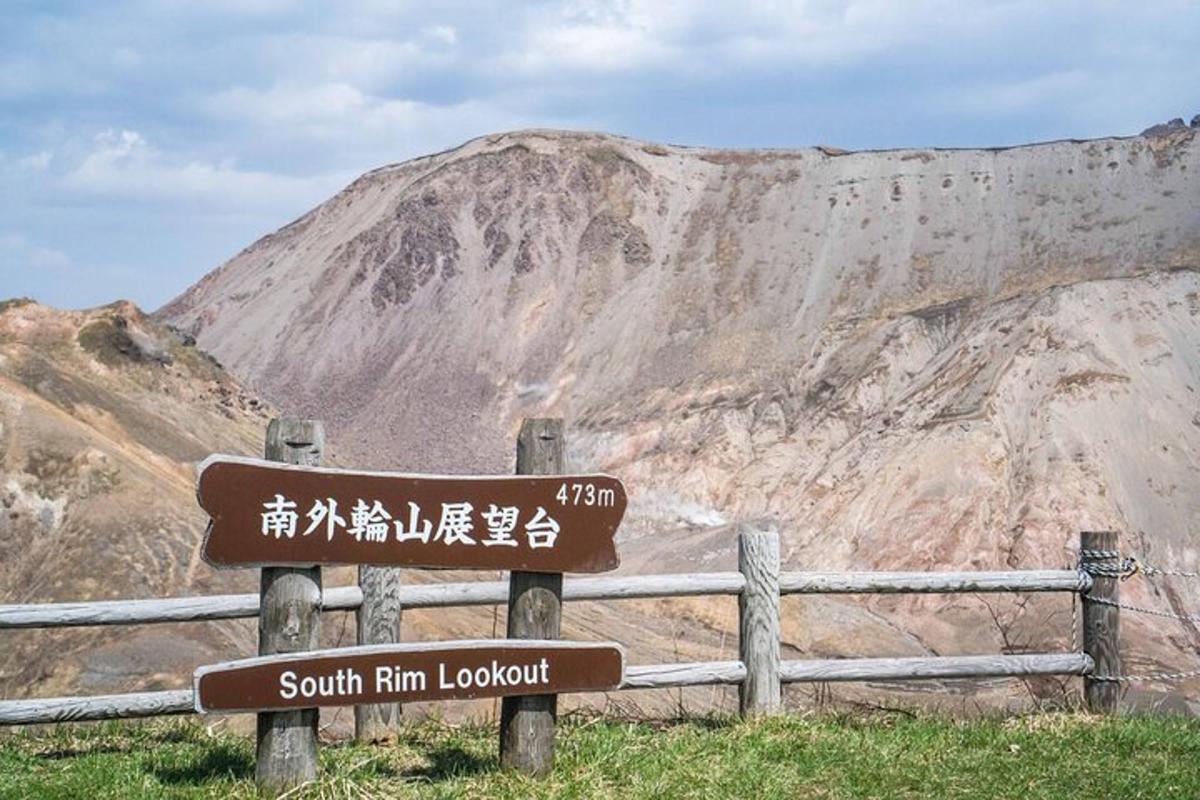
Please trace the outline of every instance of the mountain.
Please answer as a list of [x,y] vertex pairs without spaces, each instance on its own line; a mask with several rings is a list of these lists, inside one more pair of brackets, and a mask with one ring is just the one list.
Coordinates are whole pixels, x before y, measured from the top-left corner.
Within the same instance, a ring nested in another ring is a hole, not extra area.
[[[1152,561],[1193,568],[1199,564],[1200,498],[1193,489],[1200,471],[1200,181],[1197,129],[1171,125],[1142,137],[1058,142],[1000,149],[846,152],[830,148],[743,151],[665,146],[598,134],[528,131],[485,137],[450,151],[374,170],[301,218],[247,248],[158,312],[283,409],[322,418],[347,465],[440,472],[511,471],[512,441],[523,416],[560,415],[568,419],[570,467],[607,470],[626,481],[632,506],[619,540],[626,572],[716,569],[732,565],[731,522],[766,516],[779,524],[790,568],[924,569],[1072,566],[1080,529],[1118,528],[1127,547]],[[793,598],[785,601],[785,656],[891,655],[1068,647],[1069,600],[962,597]],[[1128,614],[1123,635],[1132,668],[1196,668],[1200,630],[1171,621]],[[718,601],[679,601],[678,640],[730,641],[732,612]],[[1195,595],[1142,578],[1122,587],[1128,600],[1183,612],[1200,612]],[[625,618],[621,605],[609,605],[612,625]]]
[[[187,337],[152,320],[128,302],[82,312],[58,311],[29,301],[11,300],[0,306],[0,604],[95,600],[254,591],[258,578],[251,572],[215,572],[202,563],[199,550],[206,517],[196,504],[194,463],[214,451],[260,454],[269,407],[243,388]],[[4,632],[0,658],[0,695],[99,693],[187,685],[195,664],[254,651],[256,632],[245,622]]]

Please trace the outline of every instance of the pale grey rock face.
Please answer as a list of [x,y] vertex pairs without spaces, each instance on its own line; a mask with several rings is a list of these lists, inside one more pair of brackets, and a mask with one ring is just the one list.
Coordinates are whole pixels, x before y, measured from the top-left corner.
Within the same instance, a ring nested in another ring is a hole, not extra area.
[[[927,569],[1067,566],[1080,529],[1119,528],[1131,548],[1159,561],[1199,567],[1200,377],[1200,147],[1186,125],[1151,137],[1062,142],[995,150],[906,150],[841,154],[834,150],[730,151],[661,146],[601,135],[532,131],[481,138],[448,152],[373,171],[312,212],[240,253],[160,312],[282,408],[326,419],[336,458],[357,466],[458,472],[511,470],[513,438],[523,416],[566,416],[572,467],[607,470],[627,481],[632,508],[622,536],[627,570],[727,569],[732,563],[728,524],[745,517],[772,516],[780,522],[785,563],[794,568]],[[989,611],[973,598],[785,601],[785,655],[991,652],[1005,645]],[[992,603],[1010,626],[1008,645],[1056,650],[1068,645],[1069,602],[1040,598],[1023,611],[1002,598]],[[1125,640],[1142,664],[1193,665],[1198,631],[1130,616]],[[1188,595],[1134,580],[1123,589],[1131,600],[1186,610]]]

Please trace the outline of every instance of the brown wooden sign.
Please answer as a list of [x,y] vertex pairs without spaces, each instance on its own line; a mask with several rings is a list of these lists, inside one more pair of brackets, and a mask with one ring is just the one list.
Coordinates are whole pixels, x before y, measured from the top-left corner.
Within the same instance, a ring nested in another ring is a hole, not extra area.
[[199,466],[198,501],[211,518],[203,552],[205,560],[216,567],[339,564],[365,564],[442,568],[596,573],[615,569],[619,563],[613,539],[628,501],[621,481],[606,475],[554,476],[435,476],[366,472],[295,466],[232,456],[212,456]]
[[249,712],[346,705],[464,699],[616,689],[624,677],[624,653],[617,644],[529,640],[509,641],[485,640],[471,641],[364,646],[244,659],[196,669],[194,680],[196,710],[200,712]]

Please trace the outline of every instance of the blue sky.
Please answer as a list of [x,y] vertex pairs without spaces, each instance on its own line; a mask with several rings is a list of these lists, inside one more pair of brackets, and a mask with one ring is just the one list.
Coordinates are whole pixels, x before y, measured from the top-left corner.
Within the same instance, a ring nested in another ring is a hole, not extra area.
[[290,221],[368,169],[453,146],[478,135],[527,126],[601,130],[662,142],[739,147],[785,147],[827,144],[851,148],[1004,145],[1051,139],[1134,134],[1154,122],[1200,113],[1200,3],[886,0],[524,2],[498,3],[258,0],[60,2],[0,0],[0,297],[27,295],[60,307],[85,307],[127,297],[153,310],[249,243]]

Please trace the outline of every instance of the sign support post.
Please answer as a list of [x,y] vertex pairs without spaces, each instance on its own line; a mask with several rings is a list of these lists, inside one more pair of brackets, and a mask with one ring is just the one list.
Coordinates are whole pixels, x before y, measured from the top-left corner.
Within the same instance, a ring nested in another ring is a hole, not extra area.
[[[558,695],[533,695],[503,698],[500,723],[500,759],[502,767],[537,775],[549,772],[553,762]],[[560,638],[563,575],[559,573],[540,573],[513,571],[510,576],[510,587],[507,614],[507,636],[511,639],[556,639]],[[517,441],[516,473],[535,475],[558,474],[563,473],[563,419],[543,419],[524,420]]]
[[[363,601],[356,615],[358,645],[396,644],[400,642],[402,609],[399,597],[400,568],[360,565],[358,572],[358,581],[363,593]],[[395,739],[400,727],[401,707],[398,702],[354,706],[356,741],[370,743],[386,743]]]
[[[322,590],[321,568],[317,567],[262,567],[261,574],[259,633],[259,654],[263,656],[319,649]],[[317,735],[318,709],[314,708],[259,713],[257,719],[256,781],[260,788],[273,792],[281,792],[317,777]],[[324,428],[320,421],[291,418],[275,418],[268,425],[264,455],[266,459],[294,465],[319,466],[325,449]]]

